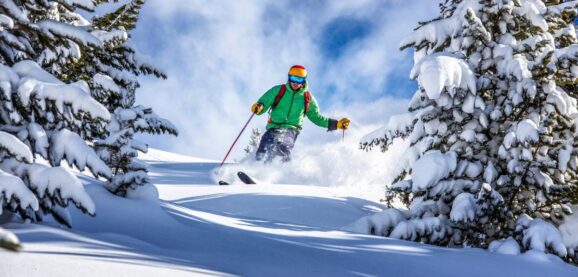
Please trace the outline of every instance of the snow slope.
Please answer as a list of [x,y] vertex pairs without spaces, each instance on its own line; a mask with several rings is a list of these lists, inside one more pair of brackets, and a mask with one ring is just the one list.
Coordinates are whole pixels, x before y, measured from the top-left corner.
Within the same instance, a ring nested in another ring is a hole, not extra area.
[[61,228],[50,222],[40,225],[13,223],[3,226],[18,235],[24,246],[23,251],[19,253],[0,251],[0,276],[237,276],[493,276],[578,276],[578,268],[564,263],[554,256],[535,253],[512,256],[491,253],[478,249],[450,249],[379,237],[343,232],[340,228],[383,208],[380,204],[357,196],[362,195],[353,188],[271,184],[216,186],[211,171],[218,165],[218,161],[202,160],[153,150],[143,158],[151,165],[152,180],[158,189],[161,201],[126,199],[113,196],[90,178],[82,178],[87,190],[95,202],[97,215],[92,219],[71,208],[74,230]]

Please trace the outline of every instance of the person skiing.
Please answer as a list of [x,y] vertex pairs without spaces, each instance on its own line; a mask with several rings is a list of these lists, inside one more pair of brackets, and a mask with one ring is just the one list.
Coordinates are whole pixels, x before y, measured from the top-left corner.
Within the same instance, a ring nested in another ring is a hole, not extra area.
[[275,156],[281,156],[283,162],[289,161],[291,151],[299,134],[305,116],[315,124],[331,131],[339,129],[347,129],[350,122],[349,118],[344,118],[337,120],[329,118],[320,114],[319,107],[315,99],[308,90],[307,71],[302,65],[294,65],[289,69],[288,76],[288,83],[275,86],[270,89],[255,103],[251,107],[251,112],[260,115],[269,110],[269,119],[266,128],[267,130],[262,137],[256,155],[256,160],[262,160],[268,152],[267,162]]

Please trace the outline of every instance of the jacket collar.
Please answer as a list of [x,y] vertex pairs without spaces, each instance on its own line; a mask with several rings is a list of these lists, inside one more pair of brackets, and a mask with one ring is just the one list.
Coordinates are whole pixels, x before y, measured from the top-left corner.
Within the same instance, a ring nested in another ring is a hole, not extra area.
[[304,86],[300,87],[302,88],[294,92],[290,85],[288,81],[286,84],[285,83],[287,90],[288,90],[295,93],[300,94],[304,94],[305,90],[306,92],[308,88],[308,82],[306,81],[304,85]]

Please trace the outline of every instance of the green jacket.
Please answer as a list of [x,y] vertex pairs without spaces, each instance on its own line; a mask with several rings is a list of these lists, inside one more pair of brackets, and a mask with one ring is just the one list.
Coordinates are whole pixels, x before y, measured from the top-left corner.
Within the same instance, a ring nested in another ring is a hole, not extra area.
[[[303,119],[305,115],[305,93],[308,87],[307,82],[299,91],[294,91],[288,83],[286,85],[286,91],[276,107],[270,111],[270,119],[266,127],[267,129],[282,128],[288,128],[300,130],[303,123]],[[335,130],[337,126],[337,121],[324,116],[319,113],[319,106],[312,94],[310,98],[308,111],[306,115],[313,123],[321,127],[327,128],[329,130]],[[257,101],[263,105],[263,109],[260,115],[268,111],[273,104],[279,92],[282,85],[278,85],[268,90],[268,91]]]

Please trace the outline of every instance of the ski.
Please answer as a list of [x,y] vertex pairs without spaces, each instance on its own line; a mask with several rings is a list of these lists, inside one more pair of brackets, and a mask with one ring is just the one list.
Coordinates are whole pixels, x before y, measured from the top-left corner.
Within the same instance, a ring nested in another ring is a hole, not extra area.
[[227,182],[222,180],[217,183],[220,185],[231,185]]
[[237,175],[242,182],[246,184],[257,184],[254,180],[245,173],[241,171],[240,170],[237,174]]

